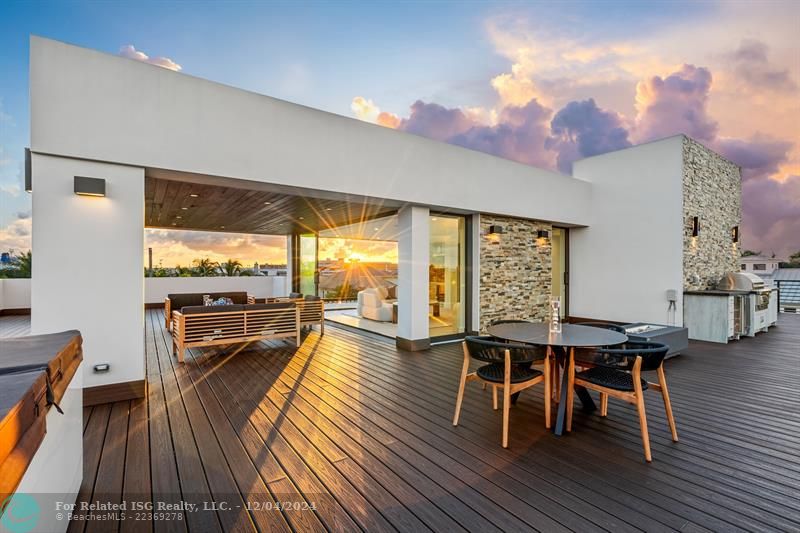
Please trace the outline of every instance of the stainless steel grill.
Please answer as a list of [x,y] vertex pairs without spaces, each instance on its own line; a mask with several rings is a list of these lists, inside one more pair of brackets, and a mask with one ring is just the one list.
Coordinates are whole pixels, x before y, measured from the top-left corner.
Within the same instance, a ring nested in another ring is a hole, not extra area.
[[754,292],[769,291],[769,289],[765,289],[765,284],[762,278],[754,274],[742,272],[731,272],[724,276],[717,285],[717,290],[733,291]]

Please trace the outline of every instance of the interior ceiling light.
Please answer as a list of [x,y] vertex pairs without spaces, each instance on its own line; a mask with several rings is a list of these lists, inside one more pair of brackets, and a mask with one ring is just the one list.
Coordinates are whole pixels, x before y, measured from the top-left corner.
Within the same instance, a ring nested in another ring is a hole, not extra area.
[[187,210],[190,208],[186,207],[181,207],[182,210]]
[[200,195],[196,194],[192,193],[193,194],[188,195],[193,198],[196,198]]

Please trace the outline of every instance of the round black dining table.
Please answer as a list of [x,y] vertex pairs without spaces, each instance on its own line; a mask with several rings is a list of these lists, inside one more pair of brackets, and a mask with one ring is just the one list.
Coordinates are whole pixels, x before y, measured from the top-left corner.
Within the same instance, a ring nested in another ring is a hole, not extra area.
[[[563,363],[564,369],[556,422],[554,428],[554,433],[559,436],[563,434],[565,418],[569,376],[568,375],[567,354],[572,355],[575,348],[580,348],[617,345],[626,342],[628,338],[625,334],[602,328],[569,324],[563,324],[561,333],[550,333],[548,323],[510,322],[489,326],[486,331],[492,336],[504,340],[517,343],[545,346],[549,347],[555,354]],[[578,387],[577,392],[585,409],[593,410],[595,404],[586,390]]]

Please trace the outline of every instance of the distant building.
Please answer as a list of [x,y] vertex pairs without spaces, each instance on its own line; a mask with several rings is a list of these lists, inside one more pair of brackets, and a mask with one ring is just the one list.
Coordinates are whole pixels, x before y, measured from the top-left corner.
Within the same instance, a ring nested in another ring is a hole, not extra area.
[[780,259],[774,257],[769,258],[759,255],[752,256],[741,257],[740,264],[741,271],[755,274],[762,277],[771,276],[773,272],[779,268]]

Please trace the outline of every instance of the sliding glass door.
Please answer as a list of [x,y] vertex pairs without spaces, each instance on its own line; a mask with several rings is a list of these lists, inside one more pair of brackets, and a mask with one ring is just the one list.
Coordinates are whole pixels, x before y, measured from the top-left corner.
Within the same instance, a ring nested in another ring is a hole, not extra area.
[[304,234],[299,236],[299,292],[305,295],[317,295],[319,279],[318,270],[318,238],[314,233]]
[[568,244],[568,230],[564,228],[553,227],[551,241],[552,277],[552,289],[551,296],[558,297],[561,303],[561,315],[563,319],[567,316],[568,308],[568,256],[567,252]]
[[466,223],[463,216],[430,215],[429,285],[429,337],[455,336],[464,334],[466,326]]

